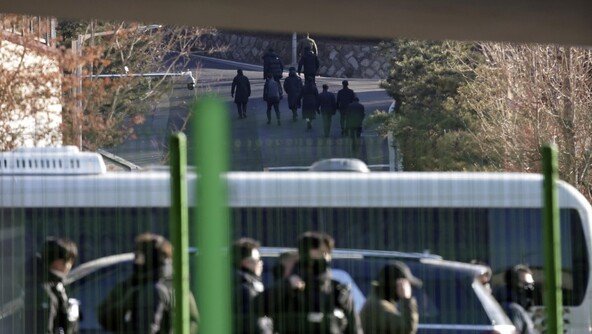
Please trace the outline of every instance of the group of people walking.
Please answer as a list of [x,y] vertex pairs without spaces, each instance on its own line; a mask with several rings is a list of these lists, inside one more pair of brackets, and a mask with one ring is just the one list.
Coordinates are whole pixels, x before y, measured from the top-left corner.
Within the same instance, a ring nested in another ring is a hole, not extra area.
[[[356,143],[361,136],[362,126],[365,115],[364,107],[351,89],[347,80],[342,81],[343,88],[336,95],[329,91],[329,86],[324,84],[320,93],[317,87],[315,78],[318,73],[320,65],[317,54],[318,50],[315,42],[308,35],[298,43],[298,51],[299,57],[298,68],[290,67],[288,77],[284,78],[283,87],[281,81],[283,77],[284,65],[277,53],[270,47],[263,56],[263,77],[265,81],[263,92],[263,99],[267,105],[267,125],[272,123],[272,108],[275,113],[277,125],[281,125],[280,108],[280,102],[286,93],[288,107],[292,112],[292,121],[298,121],[298,109],[302,110],[302,117],[306,122],[306,129],[311,131],[313,122],[317,115],[321,115],[324,136],[329,137],[333,117],[339,110],[340,118],[341,135],[351,137]],[[247,104],[251,95],[251,87],[249,79],[244,75],[243,71],[239,69],[232,83],[231,95],[234,99],[240,119],[247,118]],[[304,83],[300,75],[304,73]]]
[[249,238],[241,238],[234,243],[235,274],[234,293],[235,333],[353,333],[357,334],[366,333],[416,333],[418,322],[417,302],[412,295],[411,285],[421,287],[421,281],[415,277],[403,262],[395,261],[385,266],[378,275],[375,287],[359,314],[355,309],[352,295],[349,286],[340,283],[332,278],[331,266],[332,252],[335,245],[333,238],[323,232],[309,231],[300,235],[297,242],[297,251],[289,251],[280,255],[276,266],[273,270],[275,281],[269,288],[264,287],[261,275],[263,268],[259,242]]

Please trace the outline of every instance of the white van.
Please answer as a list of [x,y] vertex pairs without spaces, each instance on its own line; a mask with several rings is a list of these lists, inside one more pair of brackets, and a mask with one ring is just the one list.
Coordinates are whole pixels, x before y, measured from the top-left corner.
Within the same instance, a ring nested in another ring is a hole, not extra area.
[[[332,234],[339,248],[432,253],[440,255],[445,259],[465,262],[476,260],[490,264],[495,275],[518,263],[528,264],[534,270],[536,279],[541,280],[543,259],[541,203],[542,177],[536,174],[492,173],[348,173],[306,172],[272,173],[233,172],[228,174],[233,237],[250,236],[271,247],[294,247],[297,234],[307,230],[321,230]],[[0,154],[0,263],[2,270],[0,282],[0,301],[3,306],[19,297],[26,274],[26,264],[46,235],[68,236],[78,243],[82,262],[103,256],[131,251],[134,235],[148,230],[168,235],[169,175],[167,171],[106,172],[100,156],[67,148],[50,151],[30,149]],[[590,281],[590,264],[592,208],[582,195],[567,183],[560,182],[558,187],[561,221],[563,280],[566,327],[570,333],[589,332],[592,327]],[[190,204],[194,202],[195,174],[189,177]],[[540,294],[534,297],[537,305],[542,303]]]

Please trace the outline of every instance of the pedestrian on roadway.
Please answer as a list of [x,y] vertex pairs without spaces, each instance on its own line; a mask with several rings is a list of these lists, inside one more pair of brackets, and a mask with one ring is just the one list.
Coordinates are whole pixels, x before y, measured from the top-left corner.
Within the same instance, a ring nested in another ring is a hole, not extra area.
[[234,78],[232,84],[231,91],[231,95],[234,99],[237,106],[237,110],[239,115],[239,119],[247,118],[247,105],[249,98],[251,94],[251,86],[249,80],[243,73],[243,69],[238,69],[237,74]]
[[422,282],[414,276],[408,266],[404,263],[400,261],[395,261],[382,268],[378,276],[377,280],[373,282],[372,291],[362,309],[360,315],[363,328],[365,334],[413,334],[417,332],[418,323],[419,317],[416,300],[412,295],[412,285],[419,289],[422,285]]
[[319,95],[318,90],[313,80],[310,77],[305,80],[305,84],[301,92],[302,106],[302,118],[306,120],[307,126],[307,130],[312,129],[311,121],[315,118],[315,115],[318,111],[319,105],[319,101],[318,99]]
[[301,93],[303,86],[302,80],[296,73],[296,69],[293,67],[289,67],[289,75],[284,81],[283,87],[288,97],[288,105],[293,114],[293,121],[297,121],[297,109],[301,107],[300,93]]
[[306,33],[306,36],[299,40],[297,44],[297,52],[298,58],[302,57],[304,54],[306,46],[307,47],[309,47],[314,54],[318,56],[318,48],[316,43],[314,39],[310,38],[310,37],[309,33]]
[[311,50],[308,46],[304,48],[304,53],[301,57],[298,64],[298,74],[303,72],[305,77],[305,81],[310,78],[314,82],[320,66],[318,58]]
[[346,126],[345,128],[346,112],[348,107],[351,102],[352,104],[355,94],[353,90],[349,89],[349,84],[347,80],[343,80],[342,83],[343,88],[337,93],[337,107],[339,111],[340,115],[340,119],[341,133],[342,136],[346,135]]
[[48,237],[43,244],[41,252],[36,255],[32,269],[36,275],[27,275],[28,284],[25,290],[25,333],[69,334],[78,333],[79,319],[79,305],[69,298],[65,284],[65,280],[78,255],[78,250],[75,243],[65,238]]
[[365,110],[364,106],[360,103],[358,97],[354,97],[353,102],[348,105],[346,112],[346,121],[345,119],[346,130],[352,142],[352,150],[354,154],[357,154],[359,150],[359,143],[361,135],[363,123],[365,116]]
[[335,94],[328,91],[328,85],[324,83],[322,87],[323,91],[319,95],[319,107],[322,118],[323,124],[323,129],[325,138],[328,138],[330,136],[330,132],[332,120],[333,115],[336,113],[336,107],[337,107]]
[[278,125],[281,125],[280,117],[279,104],[280,100],[283,98],[283,94],[281,86],[279,82],[273,79],[272,73],[268,73],[266,81],[264,86],[263,93],[263,98],[266,103],[267,101],[267,124],[269,125],[271,122],[271,108],[273,107],[275,110],[277,122]]
[[[98,320],[105,330],[117,333],[142,333],[169,334],[173,332],[174,295],[172,277],[172,244],[162,236],[151,233],[144,233],[136,236],[133,269],[131,277],[115,286],[98,308]],[[198,330],[198,312],[194,296],[189,293],[190,333],[195,334]]]
[[264,70],[263,74],[265,79],[267,78],[267,74],[271,72],[273,79],[279,82],[283,75],[284,66],[280,58],[275,52],[273,48],[269,48],[262,58],[263,60],[263,64]]

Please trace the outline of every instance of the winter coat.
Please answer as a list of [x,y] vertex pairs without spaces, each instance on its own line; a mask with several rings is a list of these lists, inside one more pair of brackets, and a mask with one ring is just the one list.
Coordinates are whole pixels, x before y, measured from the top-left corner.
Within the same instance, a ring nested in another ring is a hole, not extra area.
[[301,107],[300,94],[302,90],[303,86],[302,79],[294,73],[289,75],[284,81],[283,88],[284,86],[284,90],[288,96],[288,101],[289,109],[296,109]]
[[400,301],[400,310],[396,304],[391,301],[383,299],[373,293],[369,296],[360,313],[361,322],[365,334],[413,334],[417,332],[418,323],[419,317],[415,298]]
[[264,286],[260,278],[259,278],[249,271],[240,269],[242,270],[235,270],[234,277],[233,310],[234,308],[234,333],[255,333],[258,326],[257,320],[257,316],[260,312],[255,304],[255,300],[258,295],[264,292]]
[[365,116],[365,109],[363,105],[358,102],[353,102],[349,104],[345,113],[346,121],[346,128],[350,129],[362,127]]
[[298,65],[298,73],[302,72],[306,75],[312,75],[312,76],[316,75],[318,71],[320,66],[318,58],[312,51],[309,51],[303,55],[300,59]]
[[323,92],[319,94],[319,108],[322,114],[330,115],[334,115],[336,111],[336,99],[335,94],[331,93],[333,92],[324,91]]
[[[263,100],[269,103],[276,103],[283,98],[283,92],[281,86],[281,84],[276,81],[275,80],[270,78],[271,79],[266,79],[266,80],[263,91]],[[277,86],[277,90],[272,88]]]
[[355,96],[355,94],[352,89],[347,88],[343,88],[338,92],[336,100],[337,100],[337,108],[341,113],[345,112],[350,103],[352,103]]
[[[103,302],[98,306],[98,320],[104,329],[117,333],[140,333],[173,334],[173,316],[174,294],[171,277],[145,272],[135,272],[129,279],[120,283],[114,287]],[[197,334],[199,317],[194,297],[191,293],[189,297],[190,317],[190,333]]]
[[37,277],[43,277],[45,281],[39,282],[29,282],[34,285],[27,289],[25,297],[25,333],[54,334],[72,334],[78,332],[78,319],[74,320],[68,318],[71,310],[67,293],[64,283],[64,277],[56,274],[40,266]]
[[327,274],[311,281],[306,281],[303,288],[299,289],[292,286],[289,279],[284,279],[261,295],[263,310],[261,314],[271,318],[275,332],[285,334],[299,333],[328,334],[357,334],[361,333],[360,321],[355,309],[352,296],[349,287],[331,279]]
[[302,110],[303,118],[315,119],[315,114],[318,109],[318,98],[319,94],[316,85],[312,84],[306,84],[303,88],[301,92],[302,106]]
[[231,92],[234,96],[234,103],[247,103],[251,94],[251,86],[248,78],[244,75],[237,75],[233,80],[232,85]]
[[281,78],[283,73],[284,66],[281,60],[277,54],[273,52],[267,52],[262,58],[263,60],[264,74],[271,73],[274,78]]

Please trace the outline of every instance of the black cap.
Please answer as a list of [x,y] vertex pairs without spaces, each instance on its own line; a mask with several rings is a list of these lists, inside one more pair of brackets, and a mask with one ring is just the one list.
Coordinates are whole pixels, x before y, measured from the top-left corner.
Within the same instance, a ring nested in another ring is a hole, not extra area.
[[342,83],[343,86],[348,86],[349,82],[348,84],[348,80],[343,80]]
[[394,282],[398,279],[403,278],[407,279],[411,285],[419,288],[422,287],[422,281],[413,275],[409,267],[404,263],[400,261],[393,261],[383,267],[379,274],[378,279],[378,284],[381,286]]

